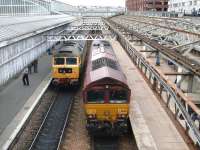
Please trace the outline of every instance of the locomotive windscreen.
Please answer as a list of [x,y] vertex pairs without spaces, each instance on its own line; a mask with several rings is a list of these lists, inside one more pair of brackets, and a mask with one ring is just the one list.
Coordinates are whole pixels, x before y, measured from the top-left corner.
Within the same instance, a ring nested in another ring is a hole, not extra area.
[[77,63],[77,58],[66,58],[66,64],[69,65],[76,65]]
[[90,103],[104,103],[104,98],[105,92],[102,90],[91,90],[87,92],[87,101]]
[[109,99],[110,103],[122,103],[127,102],[128,97],[127,96],[127,91],[123,90],[111,90],[109,95]]
[[63,65],[64,63],[64,58],[55,58],[54,60],[54,64],[57,65]]
[[87,98],[86,98],[88,103],[119,103],[117,104],[123,103],[127,103],[128,101],[128,92],[124,89],[120,88],[116,89],[117,88],[112,89],[113,88],[109,89],[105,90],[107,89],[92,89],[87,92]]

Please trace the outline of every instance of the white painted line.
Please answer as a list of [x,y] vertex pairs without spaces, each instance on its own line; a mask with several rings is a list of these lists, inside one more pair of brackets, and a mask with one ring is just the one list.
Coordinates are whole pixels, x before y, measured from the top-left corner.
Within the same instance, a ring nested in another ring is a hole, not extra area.
[[24,105],[22,109],[20,111],[6,128],[0,136],[0,149],[3,150],[7,150],[14,140],[16,136],[17,136],[20,131],[31,114],[35,107],[38,103],[51,82],[51,80],[50,73],[41,83],[32,95],[27,101]]

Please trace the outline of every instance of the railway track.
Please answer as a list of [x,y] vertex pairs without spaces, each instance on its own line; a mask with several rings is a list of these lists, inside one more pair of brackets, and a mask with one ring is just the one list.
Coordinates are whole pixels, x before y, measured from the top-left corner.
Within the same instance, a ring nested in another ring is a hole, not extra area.
[[91,139],[91,145],[92,143],[91,149],[94,150],[119,150],[119,137],[115,136],[117,137],[113,136],[102,136],[98,137],[94,136]]
[[69,114],[71,110],[71,105],[72,107],[74,93],[65,89],[59,89],[58,94],[54,101],[50,107],[36,135],[29,149],[30,150],[52,150],[59,149],[59,148],[62,138],[68,119]]
[[91,150],[138,150],[138,149],[134,135],[129,121],[129,129],[127,133],[123,135],[117,136],[102,136],[104,135],[99,136],[91,135],[90,139],[91,141]]
[[137,145],[136,143],[132,132],[130,132],[125,135],[121,136],[103,136],[97,137],[99,136],[94,137],[96,136],[91,137],[91,150],[138,150]]
[[40,100],[36,106],[35,107],[33,111],[30,115],[23,127],[19,132],[17,136],[14,141],[13,141],[9,147],[9,149],[15,150],[28,149],[30,146],[42,122],[42,119],[40,118],[44,118],[50,106],[54,100],[57,94],[57,91],[52,89],[51,87],[48,87],[44,93],[43,94]]

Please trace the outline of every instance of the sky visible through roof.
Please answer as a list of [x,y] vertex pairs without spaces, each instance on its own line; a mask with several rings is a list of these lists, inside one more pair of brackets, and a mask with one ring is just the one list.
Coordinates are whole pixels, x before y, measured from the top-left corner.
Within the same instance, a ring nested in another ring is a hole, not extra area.
[[125,5],[125,0],[58,0],[64,2],[68,4],[77,6],[78,5],[93,6],[106,6],[117,7],[119,6],[124,7]]

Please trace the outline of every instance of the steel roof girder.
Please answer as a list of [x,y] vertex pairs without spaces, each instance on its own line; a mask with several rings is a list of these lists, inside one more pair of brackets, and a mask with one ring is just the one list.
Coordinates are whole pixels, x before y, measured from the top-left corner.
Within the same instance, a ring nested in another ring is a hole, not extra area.
[[173,47],[174,48],[180,48],[188,46],[195,45],[200,43],[200,40],[196,40],[198,41],[189,41],[188,43],[184,43],[184,44]]
[[65,29],[68,30],[77,30],[75,31],[82,30],[107,30],[110,28],[106,26],[101,26],[97,25],[93,26],[95,25],[84,25],[86,26],[82,25],[84,26],[70,26]]
[[[174,26],[173,27],[169,27],[170,22],[167,22],[167,25],[164,21],[164,24],[155,24],[155,26],[159,26],[158,25],[164,28],[168,28],[171,29],[169,28],[173,29],[173,28]],[[147,20],[145,23],[143,18],[143,20],[139,19],[141,20],[137,19],[139,20],[135,19],[134,20],[142,23],[152,24],[153,23],[149,23],[149,19],[147,23]],[[184,27],[182,26],[180,27],[180,24],[178,27],[180,28],[174,28],[175,29],[177,29],[181,31]],[[183,32],[187,31],[185,32],[191,32],[191,31],[184,30]],[[193,32],[192,32],[192,35],[194,33],[196,36],[196,32]],[[126,18],[130,20],[132,19],[133,20],[133,18]],[[152,17],[151,20],[152,22]],[[200,34],[200,31],[199,32]]]
[[47,39],[47,41],[63,41],[78,40],[112,40],[114,39],[115,41],[116,37],[116,34],[113,33],[113,34],[88,34],[84,35],[82,34],[78,34],[70,35],[72,34],[56,35],[45,35]]

